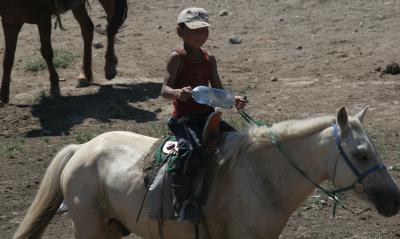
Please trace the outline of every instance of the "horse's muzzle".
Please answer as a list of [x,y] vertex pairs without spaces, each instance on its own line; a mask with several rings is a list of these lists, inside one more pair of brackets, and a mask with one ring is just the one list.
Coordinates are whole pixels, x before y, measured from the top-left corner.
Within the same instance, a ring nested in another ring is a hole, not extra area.
[[400,194],[398,190],[379,188],[381,189],[374,189],[366,191],[366,193],[368,197],[372,202],[375,206],[379,214],[380,214],[386,217],[390,217],[395,215],[398,213],[400,206]]

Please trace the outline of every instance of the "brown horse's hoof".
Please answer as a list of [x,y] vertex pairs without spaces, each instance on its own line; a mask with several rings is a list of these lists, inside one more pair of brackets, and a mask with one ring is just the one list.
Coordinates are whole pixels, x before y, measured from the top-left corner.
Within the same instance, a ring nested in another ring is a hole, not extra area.
[[77,88],[88,87],[90,84],[91,83],[83,73],[80,73],[76,80],[76,82],[75,87]]
[[9,103],[9,97],[7,96],[3,97],[3,95],[0,99],[0,106],[3,105],[4,107],[4,105]]
[[112,80],[117,75],[117,71],[115,67],[113,69],[105,70],[105,78],[108,80]]
[[50,89],[50,94],[52,98],[60,98],[61,96],[60,88],[59,87],[55,87]]
[[77,79],[76,82],[75,87],[78,88],[88,87],[90,84],[90,82],[86,79]]

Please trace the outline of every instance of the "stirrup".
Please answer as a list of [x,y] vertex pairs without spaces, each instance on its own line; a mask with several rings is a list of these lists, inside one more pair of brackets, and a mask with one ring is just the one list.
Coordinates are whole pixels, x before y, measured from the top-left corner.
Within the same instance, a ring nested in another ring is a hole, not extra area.
[[56,213],[57,214],[59,215],[64,213],[68,211],[68,207],[66,203],[64,202],[66,201],[63,201],[57,210]]

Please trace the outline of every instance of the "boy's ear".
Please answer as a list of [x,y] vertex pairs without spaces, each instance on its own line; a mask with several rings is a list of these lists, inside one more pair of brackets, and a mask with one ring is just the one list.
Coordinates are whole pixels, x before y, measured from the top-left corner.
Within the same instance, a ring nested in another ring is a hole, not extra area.
[[178,25],[176,29],[177,31],[177,35],[180,37],[182,37],[182,32],[183,32],[181,27]]

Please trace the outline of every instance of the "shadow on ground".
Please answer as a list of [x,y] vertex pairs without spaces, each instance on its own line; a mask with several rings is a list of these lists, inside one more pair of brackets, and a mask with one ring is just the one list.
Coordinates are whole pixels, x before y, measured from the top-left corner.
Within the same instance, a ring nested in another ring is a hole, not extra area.
[[159,97],[161,88],[161,83],[146,82],[146,83],[121,84],[107,85],[96,85],[100,89],[95,93],[86,95],[72,96],[65,96],[59,99],[54,99],[47,97],[42,97],[39,103],[32,106],[32,115],[40,120],[42,129],[36,129],[28,132],[26,137],[37,137],[45,135],[56,135],[69,134],[69,130],[75,125],[81,124],[84,120],[90,118],[98,120],[102,122],[108,122],[113,119],[131,120],[140,123],[151,121],[156,119],[156,113],[151,111],[134,107],[132,103],[146,101],[150,99]]

